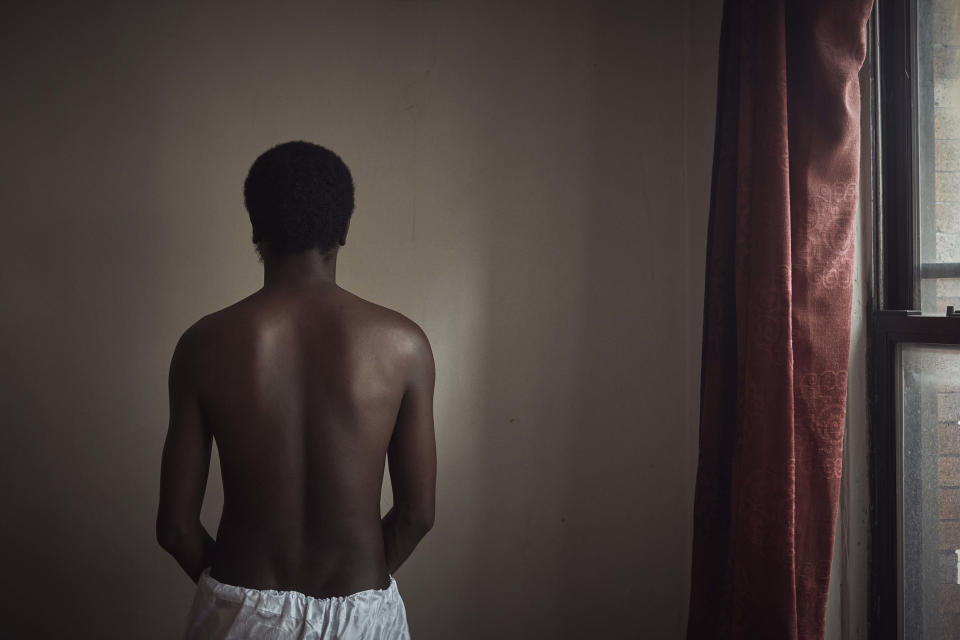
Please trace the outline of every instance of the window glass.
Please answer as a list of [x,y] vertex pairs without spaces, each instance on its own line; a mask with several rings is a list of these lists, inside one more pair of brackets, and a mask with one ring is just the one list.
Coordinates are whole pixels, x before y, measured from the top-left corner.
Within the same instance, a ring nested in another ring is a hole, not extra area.
[[917,96],[918,195],[920,214],[921,308],[924,313],[943,314],[950,305],[960,311],[960,0],[920,0],[917,9]]
[[904,625],[902,637],[934,640],[960,637],[960,577],[958,565],[960,550],[960,346],[904,344],[900,348],[900,399],[899,458],[902,492],[899,500],[900,540],[901,619]]

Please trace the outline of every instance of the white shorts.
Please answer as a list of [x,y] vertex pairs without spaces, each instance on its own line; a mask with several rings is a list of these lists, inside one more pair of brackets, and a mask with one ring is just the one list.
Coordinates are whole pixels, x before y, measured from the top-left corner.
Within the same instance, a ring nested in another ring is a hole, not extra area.
[[201,575],[190,612],[185,636],[187,640],[227,640],[252,638],[270,640],[409,640],[410,636],[404,607],[395,579],[390,575],[390,585],[384,589],[371,589],[340,597],[317,598],[295,591],[258,590],[221,583],[210,576],[208,567]]

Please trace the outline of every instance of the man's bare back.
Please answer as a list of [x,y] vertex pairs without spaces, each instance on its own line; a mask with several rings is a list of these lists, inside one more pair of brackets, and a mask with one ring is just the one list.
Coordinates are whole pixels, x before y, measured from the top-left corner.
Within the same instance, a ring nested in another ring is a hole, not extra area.
[[[189,529],[202,500],[203,489],[195,453],[178,451],[186,447],[209,449],[209,435],[218,445],[224,489],[224,507],[216,538],[200,545],[209,558],[193,560],[189,551],[177,558],[196,581],[199,566],[209,560],[211,576],[221,582],[259,589],[292,590],[316,597],[341,596],[368,589],[381,589],[432,524],[435,471],[432,406],[433,360],[428,341],[418,326],[400,314],[357,297],[330,282],[268,286],[233,305],[201,319],[182,336],[171,365],[171,429],[165,449],[160,515],[169,514],[168,530]],[[395,508],[381,521],[380,499],[385,457],[388,450]],[[196,395],[196,432],[208,432],[206,444],[196,442],[204,435],[190,434],[190,409],[174,406],[192,391]],[[175,427],[178,411],[185,426]],[[174,428],[188,432],[178,437]]]

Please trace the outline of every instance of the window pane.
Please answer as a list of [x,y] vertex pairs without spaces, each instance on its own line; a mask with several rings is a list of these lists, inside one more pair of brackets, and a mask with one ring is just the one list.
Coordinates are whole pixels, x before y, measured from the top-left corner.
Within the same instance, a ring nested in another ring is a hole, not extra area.
[[917,11],[917,80],[918,197],[920,209],[921,307],[925,313],[943,314],[949,304],[960,310],[960,0],[919,0]]
[[960,576],[958,572],[958,555],[960,548],[960,346],[950,346],[906,344],[900,347],[900,385],[899,470],[902,492],[899,503],[901,607],[905,638],[937,640],[960,637]]

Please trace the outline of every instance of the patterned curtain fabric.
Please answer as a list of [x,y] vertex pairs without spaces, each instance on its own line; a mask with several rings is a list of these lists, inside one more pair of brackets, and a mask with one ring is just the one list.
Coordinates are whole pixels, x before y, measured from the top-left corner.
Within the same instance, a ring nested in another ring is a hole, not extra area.
[[822,639],[840,485],[849,347],[856,202],[858,197],[860,97],[858,75],[866,53],[866,25],[873,0],[728,0],[724,8],[706,280],[701,381],[700,452],[696,490],[694,540],[688,638]]

